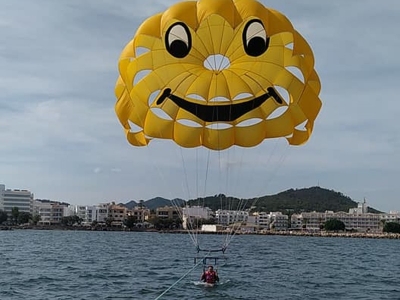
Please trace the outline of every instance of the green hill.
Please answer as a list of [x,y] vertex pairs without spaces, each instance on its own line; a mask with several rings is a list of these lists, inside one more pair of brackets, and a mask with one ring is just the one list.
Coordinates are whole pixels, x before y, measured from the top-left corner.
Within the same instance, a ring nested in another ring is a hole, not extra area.
[[[252,207],[252,210],[269,212],[274,211],[281,211],[285,213],[295,213],[311,211],[324,212],[330,210],[335,212],[340,211],[348,212],[350,208],[357,208],[357,202],[339,192],[319,187],[309,187],[311,188],[292,189],[273,195],[263,196],[259,198],[247,199],[240,199],[223,195],[217,195],[199,199],[195,199],[188,201],[188,205],[194,205],[209,206],[212,210],[223,209],[229,209],[236,210],[238,207],[247,209]],[[376,213],[380,213],[375,209],[369,207],[369,212]]]

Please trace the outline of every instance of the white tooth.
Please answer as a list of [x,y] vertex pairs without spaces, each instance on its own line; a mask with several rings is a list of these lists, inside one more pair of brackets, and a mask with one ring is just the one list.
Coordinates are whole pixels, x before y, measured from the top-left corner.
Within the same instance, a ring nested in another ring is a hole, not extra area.
[[284,114],[287,111],[288,107],[289,106],[282,106],[280,107],[279,107],[272,112],[267,118],[267,120],[269,120],[277,118]]
[[215,97],[209,100],[209,102],[231,102],[228,98],[220,96],[216,97]]
[[136,47],[135,50],[135,57],[137,57],[145,53],[150,51],[150,49],[145,47]]
[[172,120],[172,118],[163,110],[159,108],[150,108],[151,111],[158,117],[165,120]]
[[130,127],[130,132],[135,133],[137,133],[143,131],[143,128],[142,128],[136,124],[129,120],[128,119],[128,123]]
[[157,90],[153,92],[149,95],[148,102],[149,106],[151,106],[156,99],[160,92],[160,90]]
[[251,119],[245,120],[236,125],[236,127],[248,127],[259,123],[263,121],[262,119],[258,118],[253,118]]
[[285,136],[285,138],[289,139],[293,137],[293,133],[292,133],[289,135]]
[[133,81],[133,85],[136,85],[137,83],[151,72],[151,70],[142,70],[137,73],[136,74]]
[[195,94],[190,94],[186,96],[186,98],[194,100],[206,101],[201,95]]
[[254,95],[250,93],[241,93],[237,95],[232,99],[235,101],[244,99],[249,98],[255,97],[254,96]]
[[186,119],[181,119],[177,120],[177,122],[183,125],[194,128],[198,128],[202,127],[202,125],[194,121]]
[[293,50],[293,42],[286,44],[285,47],[291,50]]
[[225,123],[213,123],[211,124],[206,126],[207,128],[215,130],[220,130],[227,129],[233,127],[231,124]]
[[286,67],[287,72],[288,71],[301,81],[303,84],[304,82],[304,77],[302,73],[299,68],[291,66],[287,66],[289,67]]
[[276,86],[275,84],[274,88],[285,102],[286,102],[286,104],[290,103],[290,99],[289,94],[287,90],[279,86]]
[[295,129],[302,131],[307,131],[307,128],[305,127],[308,122],[308,120],[305,120],[305,121],[295,127]]

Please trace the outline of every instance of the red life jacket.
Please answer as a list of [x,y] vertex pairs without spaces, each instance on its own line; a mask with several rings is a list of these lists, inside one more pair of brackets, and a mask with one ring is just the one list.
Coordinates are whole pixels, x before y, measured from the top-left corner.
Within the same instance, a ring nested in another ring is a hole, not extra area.
[[215,272],[216,271],[205,271],[204,275],[205,279],[206,282],[209,283],[215,283],[217,280],[217,276]]

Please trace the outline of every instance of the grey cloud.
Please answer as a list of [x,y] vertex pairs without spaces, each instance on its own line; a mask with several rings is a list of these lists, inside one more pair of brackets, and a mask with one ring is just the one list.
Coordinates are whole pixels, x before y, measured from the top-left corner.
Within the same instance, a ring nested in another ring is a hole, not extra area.
[[[181,150],[170,142],[152,142],[149,147],[135,148],[128,144],[114,111],[115,99],[113,88],[118,75],[117,63],[120,52],[133,35],[137,27],[146,17],[164,10],[176,1],[112,1],[104,0],[34,1],[5,1],[0,12],[0,138],[4,142],[0,143],[0,177],[9,188],[31,188],[38,197],[66,200],[75,203],[92,203],[114,199],[135,199],[158,196],[173,197],[196,196],[196,189],[216,194],[221,189],[234,192],[238,196],[254,196],[250,193],[268,194],[292,187],[315,185],[319,181],[329,188],[333,188],[360,199],[364,196],[386,209],[398,209],[395,178],[400,175],[395,167],[400,161],[398,150],[400,142],[397,132],[400,107],[397,98],[399,91],[400,59],[396,52],[400,48],[399,27],[400,1],[388,0],[384,5],[375,1],[296,1],[284,2],[279,0],[261,1],[267,6],[272,7],[287,15],[295,27],[310,43],[315,55],[316,68],[321,78],[323,108],[317,120],[313,136],[305,146],[294,148],[279,143],[274,150],[274,143],[266,143],[248,152],[237,151],[233,156],[210,157],[201,156],[202,164],[198,161],[200,153],[184,151],[184,161],[181,156]],[[219,178],[219,167],[224,171],[233,170],[230,178]],[[198,175],[204,176],[208,166],[210,173],[207,183],[199,181]],[[96,167],[103,171],[95,174]]]

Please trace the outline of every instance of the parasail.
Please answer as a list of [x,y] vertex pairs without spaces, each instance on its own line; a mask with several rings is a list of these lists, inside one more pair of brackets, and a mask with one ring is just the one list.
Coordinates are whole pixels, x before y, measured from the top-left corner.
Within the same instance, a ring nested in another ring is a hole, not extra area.
[[[321,86],[319,78],[314,68],[314,55],[308,43],[284,15],[253,0],[200,0],[179,2],[161,13],[155,14],[144,21],[122,51],[118,62],[119,76],[115,88],[116,101],[115,110],[130,144],[137,147],[150,146],[151,140],[168,140],[182,148],[199,148],[220,153],[235,147],[252,148],[270,139],[284,139],[291,145],[301,145],[308,141],[312,133],[314,124],[322,105],[319,96]],[[243,210],[248,206],[237,200],[237,210]],[[220,248],[225,251],[227,243]]]
[[314,59],[312,51],[305,39],[295,30],[290,22],[284,15],[253,0],[200,0],[181,2],[145,20],[121,54],[118,65],[120,74],[115,89],[117,100],[116,113],[125,131],[129,143],[135,146],[146,146],[153,139],[169,139],[186,148],[203,146],[215,150],[223,150],[232,146],[253,147],[270,138],[286,138],[290,145],[300,145],[306,142],[312,133],[314,122],[321,108],[321,102],[319,98],[320,82],[314,67]]

